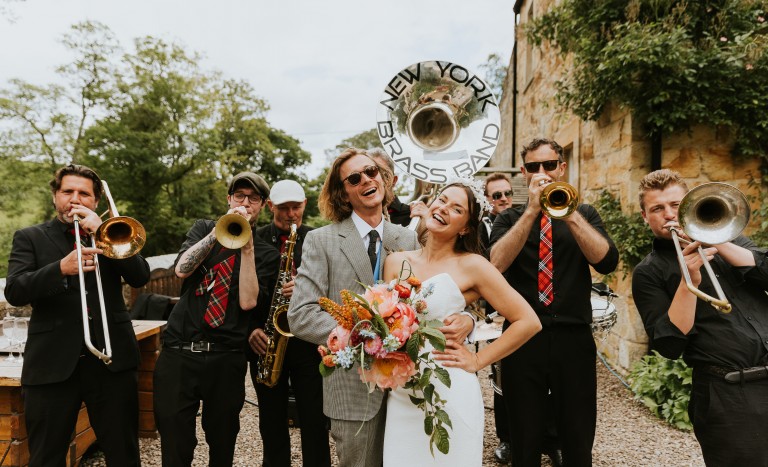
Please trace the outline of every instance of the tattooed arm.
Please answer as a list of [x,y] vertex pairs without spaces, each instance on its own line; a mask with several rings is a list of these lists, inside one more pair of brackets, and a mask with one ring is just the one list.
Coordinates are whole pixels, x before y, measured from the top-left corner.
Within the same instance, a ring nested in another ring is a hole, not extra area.
[[177,276],[183,279],[188,277],[201,265],[203,261],[211,251],[216,242],[216,238],[212,226],[205,236],[198,238],[207,230],[205,221],[197,221],[187,234],[187,239],[182,247],[182,251],[176,261],[175,272]]

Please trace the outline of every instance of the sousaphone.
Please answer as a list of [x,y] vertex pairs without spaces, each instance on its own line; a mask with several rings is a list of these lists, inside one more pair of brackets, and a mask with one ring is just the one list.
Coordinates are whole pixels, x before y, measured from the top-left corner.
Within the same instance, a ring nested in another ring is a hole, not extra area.
[[490,87],[476,74],[464,67],[447,61],[426,61],[413,64],[398,72],[387,84],[377,107],[377,131],[382,145],[399,170],[421,181],[413,198],[434,195],[438,185],[447,183],[451,178],[472,176],[490,160],[498,145],[500,134],[500,112]]

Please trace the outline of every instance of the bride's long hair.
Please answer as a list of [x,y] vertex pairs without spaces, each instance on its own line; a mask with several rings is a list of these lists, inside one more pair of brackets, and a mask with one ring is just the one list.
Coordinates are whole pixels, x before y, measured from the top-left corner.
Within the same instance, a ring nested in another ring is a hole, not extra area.
[[[457,236],[454,246],[454,251],[458,253],[462,252],[473,253],[482,255],[483,251],[480,241],[480,206],[472,189],[459,182],[454,182],[443,187],[438,194],[438,196],[444,191],[451,187],[457,187],[462,189],[466,193],[468,200],[468,220],[467,224],[468,232],[461,236]],[[429,234],[428,229],[423,229],[419,236],[419,242],[424,245]]]

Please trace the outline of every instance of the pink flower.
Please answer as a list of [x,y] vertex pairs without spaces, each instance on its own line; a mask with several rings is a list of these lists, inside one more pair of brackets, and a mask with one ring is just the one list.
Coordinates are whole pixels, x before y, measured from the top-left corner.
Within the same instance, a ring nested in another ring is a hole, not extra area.
[[391,352],[385,357],[374,360],[369,370],[357,369],[362,381],[366,383],[373,383],[381,389],[403,387],[410,377],[416,373],[415,363],[403,352]]
[[728,38],[724,36],[721,36],[720,39],[721,42],[727,42],[728,40]]
[[368,354],[378,358],[379,357],[383,357],[387,355],[387,352],[383,348],[383,343],[380,337],[377,335],[372,338],[367,339],[364,343],[364,351]]
[[327,343],[328,348],[332,352],[337,352],[342,349],[348,346],[349,339],[350,335],[350,331],[341,326],[337,326],[329,335]]
[[404,345],[413,332],[418,328],[416,313],[411,306],[405,303],[398,303],[389,317],[385,318],[385,322],[389,328],[391,334],[397,338],[401,345]]
[[382,283],[367,288],[363,296],[367,300],[369,304],[374,305],[374,302],[382,302],[386,296],[390,295],[393,291],[388,290],[388,284]]
[[400,302],[399,301],[398,293],[395,291],[391,291],[379,304],[378,302],[377,310],[380,316],[385,319],[391,315],[396,309]]
[[321,358],[324,357],[329,354],[329,349],[326,347],[322,345],[319,345],[317,349],[319,354],[320,354]]

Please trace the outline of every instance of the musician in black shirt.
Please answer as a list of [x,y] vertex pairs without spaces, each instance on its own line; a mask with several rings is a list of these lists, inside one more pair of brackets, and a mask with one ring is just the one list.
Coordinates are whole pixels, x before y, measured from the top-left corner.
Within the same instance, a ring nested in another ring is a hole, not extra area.
[[[596,348],[591,331],[592,312],[590,298],[592,280],[590,266],[603,275],[612,272],[618,264],[618,251],[603,227],[601,218],[594,207],[583,203],[569,216],[561,219],[544,217],[539,198],[546,184],[563,178],[567,164],[564,160],[562,147],[553,140],[535,139],[524,148],[521,154],[524,163],[521,169],[528,185],[529,197],[525,205],[506,210],[497,216],[491,234],[491,261],[532,307],[541,321],[543,329],[514,353],[502,360],[502,387],[510,421],[513,466],[540,466],[549,411],[553,409],[565,466],[590,466],[596,424]],[[539,269],[540,260],[545,242],[540,239],[540,232],[550,230],[551,256],[551,268],[546,271]],[[541,274],[552,274],[548,286],[540,290]]]
[[[746,237],[740,236],[731,242],[703,248],[732,309],[728,314],[719,311],[689,291],[682,276],[669,227],[677,225],[677,213],[680,202],[689,189],[677,173],[664,169],[647,174],[641,182],[639,192],[641,213],[655,236],[653,250],[635,269],[632,281],[633,297],[650,340],[650,347],[669,359],[682,358],[693,368],[693,386],[689,407],[689,415],[707,465],[741,465],[768,466],[768,330],[768,260],[766,250],[758,248]],[[697,252],[698,241],[684,247],[683,252],[693,284],[709,295],[715,295],[711,278],[700,270],[703,260]]]
[[[319,371],[320,357],[316,345],[294,336],[288,339],[281,372],[277,382],[272,388],[258,381],[256,354],[264,355],[267,350],[268,337],[265,332],[268,315],[267,310],[260,308],[255,315],[249,338],[250,375],[259,401],[259,427],[264,449],[263,467],[291,467],[291,451],[288,421],[289,395],[292,389],[295,398],[300,428],[302,463],[303,467],[330,467],[331,463],[328,427],[329,423],[323,412],[323,390],[322,377]],[[296,224],[297,230],[291,269],[293,278],[301,262],[304,237],[312,228],[302,223],[307,200],[304,191],[300,184],[292,180],[280,180],[273,185],[267,205],[273,216],[272,222],[257,229],[255,233],[274,248],[275,253],[285,253],[285,243],[289,236],[291,224]],[[290,299],[295,281],[291,280],[282,287],[283,296]],[[278,280],[278,263],[270,274],[273,284]],[[268,290],[271,302],[274,290]]]

